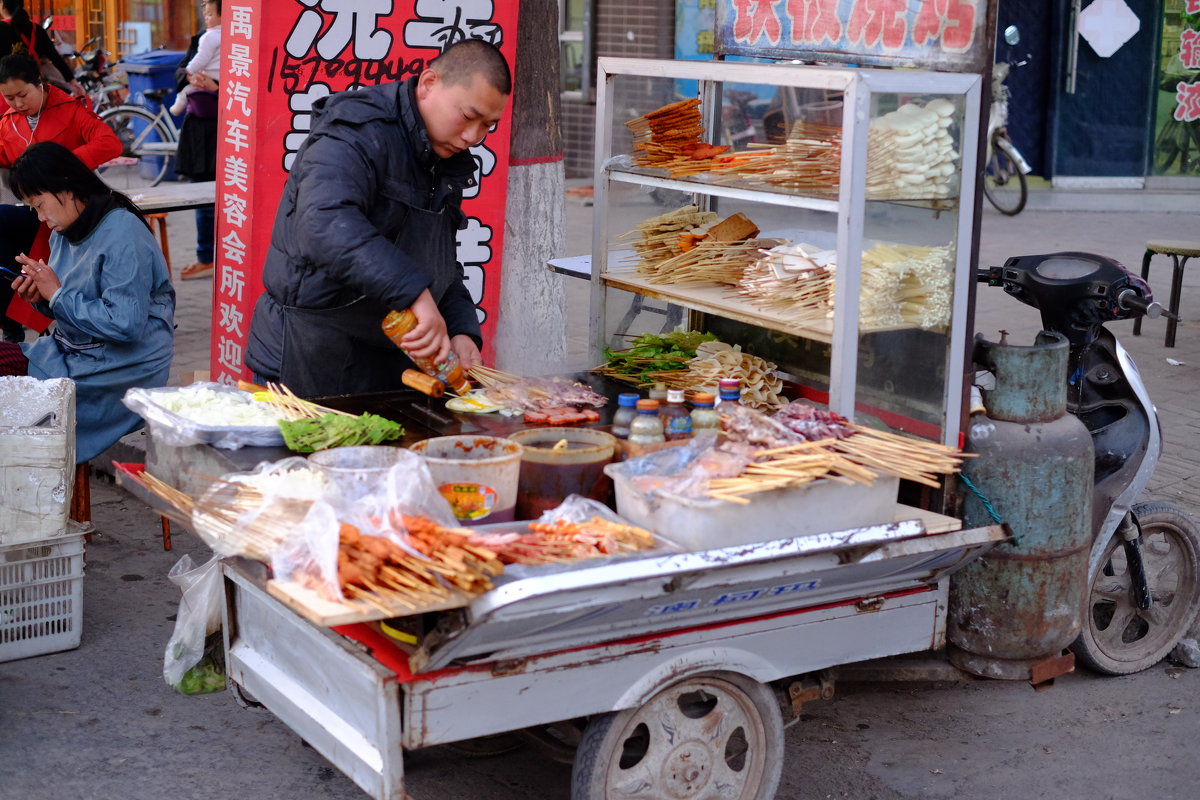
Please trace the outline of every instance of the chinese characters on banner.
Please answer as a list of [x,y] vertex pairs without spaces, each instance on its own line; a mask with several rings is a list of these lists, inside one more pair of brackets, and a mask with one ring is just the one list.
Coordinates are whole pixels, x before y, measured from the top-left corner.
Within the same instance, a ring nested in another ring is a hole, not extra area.
[[[1200,82],[1179,81],[1175,87],[1177,104],[1173,115],[1175,120],[1186,122],[1200,121]],[[1200,69],[1200,31],[1188,26],[1186,17],[1184,17],[1184,26],[1180,34],[1180,44],[1178,56],[1185,70],[1193,70]],[[1200,0],[1185,0],[1185,12],[1189,15],[1200,14]]]
[[972,71],[988,48],[975,46],[984,35],[988,0],[717,0],[717,50],[725,54],[815,54],[862,63],[897,63],[911,60],[914,64]]
[[[252,310],[262,289],[260,276],[278,203],[290,167],[310,128],[312,103],[334,92],[405,79],[416,75],[447,46],[464,38],[481,38],[499,46],[513,68],[515,64],[517,2],[491,0],[226,0],[222,17],[224,22],[218,137],[216,274],[213,300],[211,368],[213,379],[227,384],[250,377],[244,366],[244,353]],[[458,256],[482,324],[486,358],[494,342],[495,312],[498,305],[511,112],[507,111],[494,132],[471,151],[476,160],[478,185],[463,197],[467,224],[458,234]]]

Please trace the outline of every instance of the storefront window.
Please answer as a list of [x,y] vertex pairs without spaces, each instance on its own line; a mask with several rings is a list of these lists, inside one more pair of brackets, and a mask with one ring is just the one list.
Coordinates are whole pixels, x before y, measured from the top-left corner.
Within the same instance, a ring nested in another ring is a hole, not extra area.
[[1152,174],[1158,176],[1200,176],[1200,0],[1165,0],[1163,25],[1159,57],[1157,106]]
[[559,0],[560,22],[560,70],[562,91],[580,97],[586,96],[589,92],[592,72],[591,68],[590,35],[591,6],[592,0]]

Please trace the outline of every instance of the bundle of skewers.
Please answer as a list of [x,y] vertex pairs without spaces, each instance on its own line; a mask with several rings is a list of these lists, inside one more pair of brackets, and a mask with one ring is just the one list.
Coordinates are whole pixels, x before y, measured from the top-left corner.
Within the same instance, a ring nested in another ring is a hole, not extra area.
[[720,184],[751,182],[761,182],[770,186],[808,194],[835,193],[840,183],[841,141],[841,128],[797,121],[782,144],[771,146],[751,143],[748,150],[720,158],[710,169],[712,182]]
[[857,425],[833,413],[800,401],[793,401],[771,418],[742,407],[722,417],[726,437],[736,442],[748,443],[758,448],[740,475],[708,481],[707,494],[714,498],[741,503],[749,502],[748,496],[763,491],[800,486],[820,478],[844,482],[873,483],[879,471],[935,488],[941,485],[937,476],[958,472],[966,455],[956,448]]
[[666,169],[672,177],[684,177],[706,171],[710,167],[711,159],[726,152],[728,147],[707,144],[701,140],[704,132],[699,108],[701,100],[693,98],[669,104],[625,123],[633,135],[633,147],[636,165]]
[[606,405],[607,399],[586,385],[560,378],[526,378],[478,364],[468,370],[470,376],[483,387],[483,397],[489,402],[517,412],[524,412],[527,423],[567,425],[598,421],[600,415],[591,409]]
[[623,234],[620,238],[637,237],[632,245],[635,256],[632,261],[648,268],[683,252],[683,242],[695,240],[696,231],[706,231],[719,218],[715,212],[700,212],[695,205],[689,205],[640,222],[634,229]]
[[759,257],[746,268],[737,286],[737,294],[758,307],[793,323],[815,322],[828,318],[832,313],[834,305],[835,277],[836,266],[833,253],[805,244],[782,245],[760,251]]
[[421,608],[447,600],[454,591],[472,598],[492,588],[491,578],[503,572],[503,566],[494,552],[473,542],[467,531],[445,528],[426,518],[402,515],[404,530],[402,546],[388,537],[362,534],[357,527],[343,522],[340,527],[337,559],[338,585],[344,597],[361,602],[386,613],[394,612],[387,603],[394,603],[409,609]]
[[913,326],[934,330],[945,328],[949,324],[952,305],[953,273],[950,246],[928,247],[901,245],[879,245],[863,253],[861,264],[861,298],[860,315],[865,327]]
[[491,533],[474,537],[474,541],[497,553],[502,562],[529,565],[571,562],[605,556],[625,554],[650,549],[655,543],[651,533],[639,527],[612,522],[596,516],[585,522],[569,522],[564,520],[529,523],[529,534],[507,533]]

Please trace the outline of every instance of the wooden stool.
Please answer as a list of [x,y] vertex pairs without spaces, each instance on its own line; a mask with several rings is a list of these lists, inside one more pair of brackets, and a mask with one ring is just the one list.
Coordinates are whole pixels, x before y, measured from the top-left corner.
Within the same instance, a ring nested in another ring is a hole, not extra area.
[[[1183,273],[1189,258],[1200,255],[1200,242],[1178,241],[1163,241],[1148,241],[1142,263],[1141,278],[1148,280],[1151,258],[1157,254],[1171,255],[1173,263],[1173,272],[1168,310],[1172,316],[1168,316],[1164,346],[1174,348],[1181,296]],[[1133,335],[1140,335],[1142,318],[1138,317],[1134,320]]]
[[165,213],[151,213],[145,214],[146,219],[151,223],[151,228],[157,227],[162,250],[169,274],[171,270],[167,224],[167,214]]
[[[77,523],[87,524],[92,522],[90,492],[90,461],[77,464],[69,518]],[[172,548],[170,520],[165,516],[160,515],[163,549],[169,552]],[[90,531],[84,535],[86,541],[91,542],[92,536]]]

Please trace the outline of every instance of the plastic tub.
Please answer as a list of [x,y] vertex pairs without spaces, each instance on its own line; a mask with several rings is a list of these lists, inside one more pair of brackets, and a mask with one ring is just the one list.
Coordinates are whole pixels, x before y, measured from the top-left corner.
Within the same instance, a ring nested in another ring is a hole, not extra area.
[[682,496],[657,490],[646,493],[639,490],[622,470],[627,463],[608,465],[605,470],[614,480],[617,512],[632,523],[655,532],[687,549],[698,551],[856,528],[893,521],[899,478],[880,474],[872,485],[846,484],[831,480],[817,480],[799,487],[768,491],[751,495],[749,504],[738,504],[722,500]]
[[84,538],[82,534],[65,534],[48,539],[16,545],[0,545],[0,663],[79,647],[81,640],[83,600],[82,583],[84,572]]
[[411,450],[424,457],[438,490],[449,503],[457,519],[465,525],[510,521],[516,518],[515,510],[523,446],[514,441],[497,437],[461,435],[431,438],[412,445]]
[[391,468],[405,459],[412,458],[412,454],[401,448],[390,446],[351,446],[328,449],[311,454],[308,461],[327,475],[330,480],[341,488],[354,494],[367,493],[380,483]]
[[[543,427],[522,430],[509,437],[523,446],[516,512],[518,519],[537,519],[544,511],[556,507],[570,494],[578,494],[607,503],[611,502],[612,482],[604,472],[604,466],[612,462],[617,446],[617,439],[607,432],[584,428]],[[554,449],[562,441],[568,442],[564,448]]]

